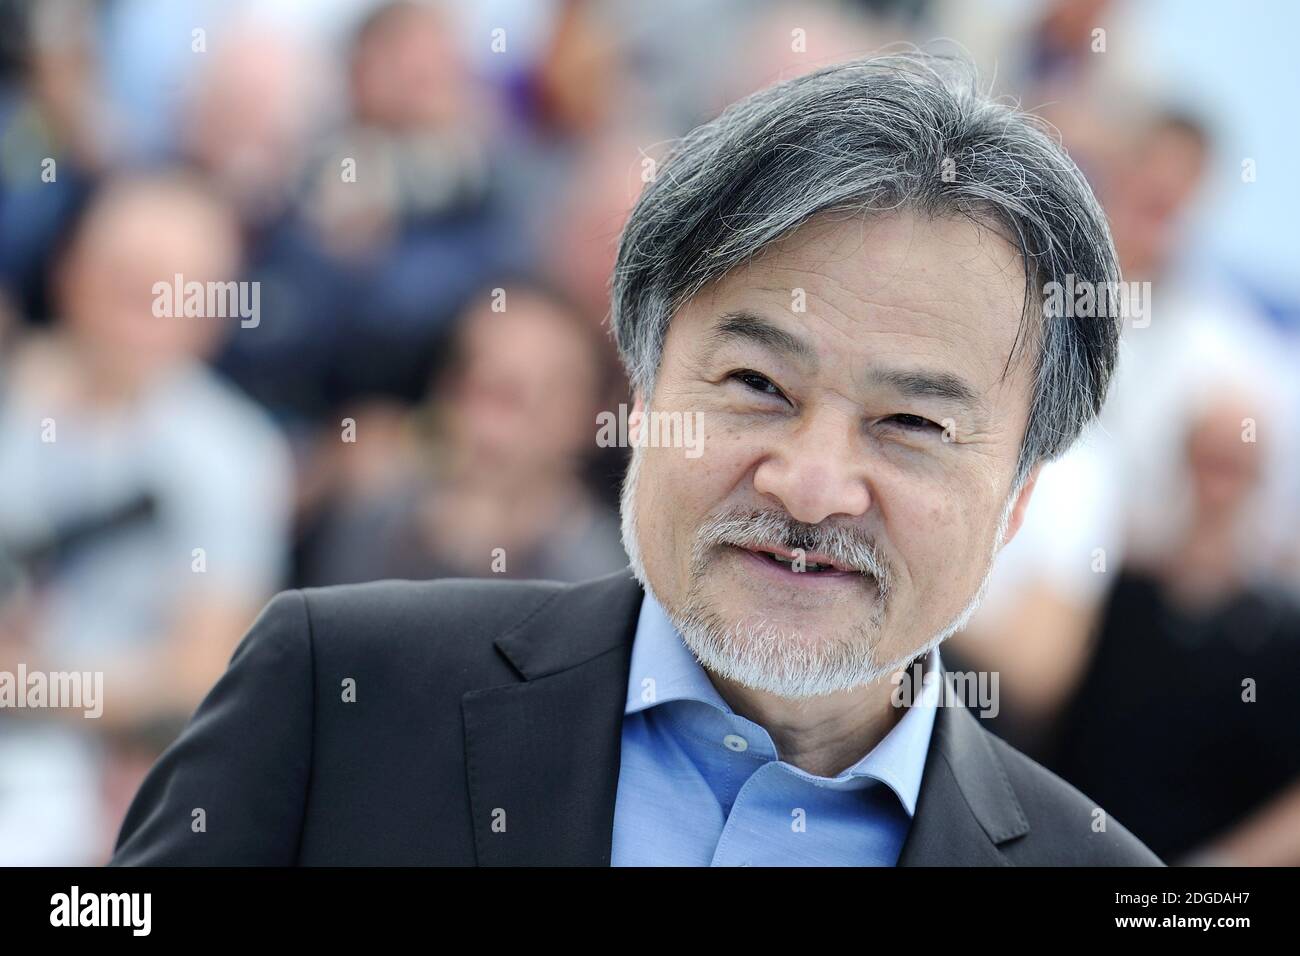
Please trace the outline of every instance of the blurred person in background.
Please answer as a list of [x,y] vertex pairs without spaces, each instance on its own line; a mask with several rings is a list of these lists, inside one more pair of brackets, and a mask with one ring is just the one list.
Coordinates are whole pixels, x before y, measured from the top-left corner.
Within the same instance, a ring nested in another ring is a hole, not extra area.
[[385,394],[412,401],[419,397],[440,342],[469,296],[505,269],[526,264],[526,250],[516,214],[503,203],[487,145],[495,105],[472,80],[458,45],[454,9],[445,5],[396,0],[371,10],[355,33],[348,61],[350,112],[343,125],[321,148],[311,175],[309,203],[321,232],[356,273],[358,285],[349,307],[341,361],[334,367],[340,395]]
[[1116,159],[1104,200],[1126,281],[1151,284],[1144,321],[1126,321],[1119,371],[1103,423],[1120,458],[1118,472],[1124,487],[1125,553],[1134,562],[1167,553],[1172,538],[1181,534],[1183,516],[1172,505],[1185,481],[1183,437],[1177,426],[1199,409],[1212,381],[1219,378],[1254,382],[1268,400],[1258,416],[1273,415],[1269,442],[1262,445],[1258,489],[1253,497],[1252,546],[1242,557],[1256,571],[1278,576],[1300,528],[1293,491],[1300,447],[1300,394],[1290,361],[1294,350],[1239,286],[1228,280],[1216,263],[1192,257],[1189,224],[1215,149],[1208,122],[1181,107],[1151,107],[1134,122]]
[[829,65],[851,59],[905,37],[899,30],[901,24],[870,11],[867,3],[803,2],[796,0],[777,0],[760,6],[757,11],[746,16],[736,28],[741,35],[738,45],[746,54],[738,58],[718,89],[713,107],[720,108],[733,99]]
[[99,65],[92,6],[79,0],[58,0],[41,4],[7,4],[0,27],[9,63],[0,84],[0,297],[7,299],[15,322],[43,323],[50,317],[47,263],[58,239],[114,153],[114,117],[96,88]]
[[[654,175],[655,163],[663,157],[655,155],[654,137],[646,132],[619,129],[608,131],[586,143],[570,157],[572,177],[551,196],[537,255],[540,269],[582,307],[594,324],[604,318],[608,310],[608,279],[616,257],[618,236],[645,182]],[[612,361],[617,361],[613,343],[607,339],[607,351]]]
[[[477,297],[462,319],[446,362],[447,374],[422,410],[430,435],[409,458],[411,467],[373,488],[344,491],[331,505],[325,526],[314,538],[307,579],[312,584],[338,584],[384,578],[427,578],[495,575],[577,581],[613,571],[627,564],[615,515],[603,507],[583,481],[584,466],[595,449],[596,416],[609,392],[608,371],[597,332],[580,310],[558,294],[534,282],[506,283],[499,297],[487,291]],[[359,419],[357,444],[337,444],[337,455],[395,458],[392,444],[368,445]]]
[[[612,338],[601,324],[608,312],[608,278],[615,264],[618,236],[645,182],[652,177],[661,157],[656,137],[629,129],[609,130],[591,141],[573,158],[573,178],[553,197],[544,234],[549,238],[538,246],[538,269],[587,319],[593,330],[599,328],[598,342],[605,380],[612,386],[602,407],[613,408],[626,396],[626,383]],[[616,511],[627,462],[626,448],[595,447],[589,470],[590,484],[608,507]]]
[[330,392],[333,371],[345,346],[344,331],[355,281],[341,260],[334,256],[304,206],[302,176],[317,133],[320,87],[317,63],[287,31],[251,22],[234,22],[221,32],[221,42],[200,59],[178,114],[178,158],[194,167],[226,200],[237,217],[245,251],[239,278],[260,283],[264,319],[254,328],[241,328],[226,339],[214,360],[220,371],[267,408],[300,445],[337,396]]
[[[1259,493],[1265,462],[1260,446],[1276,440],[1274,402],[1253,383],[1206,377],[1200,402],[1181,438],[1186,494],[1179,530],[1162,550],[1120,568],[1103,610],[1098,637],[1079,687],[1060,718],[1044,762],[1117,815],[1157,853],[1170,862],[1300,866],[1300,729],[1294,690],[1300,683],[1300,602],[1250,556],[1257,538],[1250,512]],[[1261,434],[1258,444],[1250,436],[1255,425]]]
[[[627,75],[625,24],[611,15],[611,6],[584,0],[565,0],[536,8],[545,11],[532,50],[516,51],[497,68],[503,108],[494,146],[512,158],[502,165],[502,183],[510,203],[519,211],[529,247],[542,257],[555,250],[551,228],[564,219],[557,209],[573,203],[570,193],[592,184],[600,193],[600,180],[590,184],[590,157],[619,125],[654,109],[650,104],[630,109],[640,91]],[[633,150],[614,162],[615,166],[631,165],[637,153]],[[618,211],[621,218],[629,210],[635,194]],[[611,227],[615,236],[623,221],[620,217]],[[597,311],[603,313],[607,303],[602,297]],[[570,253],[570,260],[582,260],[584,255]],[[608,170],[600,166],[595,173],[599,177]]]
[[[25,582],[11,593],[22,606],[6,615],[3,670],[103,671],[106,701],[99,721],[76,720],[63,736],[133,731],[165,744],[211,685],[259,605],[283,580],[289,496],[289,464],[283,443],[263,413],[201,364],[236,318],[178,315],[159,315],[155,283],[222,281],[237,273],[239,237],[229,210],[196,182],[179,174],[157,173],[110,181],[85,208],[56,265],[58,313],[49,334],[32,334],[4,364],[0,405],[0,543]],[[84,750],[26,749],[27,729],[61,712],[0,716],[4,740],[34,760],[79,759]],[[18,856],[48,833],[35,825],[19,843],[0,841]],[[43,775],[24,761],[35,782]],[[69,821],[47,820],[55,830]]]

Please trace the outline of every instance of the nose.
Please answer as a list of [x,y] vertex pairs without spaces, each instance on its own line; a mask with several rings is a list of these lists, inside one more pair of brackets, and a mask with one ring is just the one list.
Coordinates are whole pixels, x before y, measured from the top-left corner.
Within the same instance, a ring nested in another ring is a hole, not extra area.
[[870,508],[872,498],[861,448],[860,424],[855,417],[828,408],[805,415],[799,422],[759,464],[753,478],[755,490],[780,502],[790,516],[800,522],[815,524],[831,516],[860,517]]

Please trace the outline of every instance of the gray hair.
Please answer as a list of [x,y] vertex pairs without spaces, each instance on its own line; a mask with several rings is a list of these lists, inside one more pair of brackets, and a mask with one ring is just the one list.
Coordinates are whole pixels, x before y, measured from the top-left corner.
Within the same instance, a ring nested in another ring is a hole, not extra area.
[[1029,417],[1013,486],[1018,488],[1035,464],[1063,454],[1101,410],[1117,357],[1120,324],[1117,318],[1079,318],[1052,314],[1043,307],[1048,283],[1066,285],[1068,276],[1109,289],[1121,276],[1105,216],[1086,181],[1043,122],[980,92],[974,68],[964,59],[911,52],[854,60],[825,68],[754,93],[679,140],[640,197],[621,236],[611,290],[613,332],[633,387],[650,399],[672,314],[696,293],[818,213],[830,210],[884,211],[906,207],[931,216],[961,215],[997,232],[1018,247],[1027,277],[1022,319],[1003,376],[1026,341],[1039,343]]

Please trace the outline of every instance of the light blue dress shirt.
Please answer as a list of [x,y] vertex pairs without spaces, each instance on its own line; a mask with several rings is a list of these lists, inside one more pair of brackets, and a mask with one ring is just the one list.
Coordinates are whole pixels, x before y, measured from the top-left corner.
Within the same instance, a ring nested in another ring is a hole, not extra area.
[[[655,599],[646,593],[634,638],[623,727],[621,761],[614,820],[611,864],[615,866],[895,866],[915,810],[935,717],[937,686],[927,689],[869,754],[834,777],[815,776],[779,759],[774,743],[765,728],[731,711]],[[925,674],[940,672],[937,648],[925,660]]]

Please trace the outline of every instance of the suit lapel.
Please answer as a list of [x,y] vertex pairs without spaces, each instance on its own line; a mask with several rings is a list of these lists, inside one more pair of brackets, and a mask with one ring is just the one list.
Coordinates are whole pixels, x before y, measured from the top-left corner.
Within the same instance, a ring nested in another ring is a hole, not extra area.
[[643,591],[627,570],[559,591],[516,628],[497,640],[495,645],[518,672],[521,682],[467,693],[462,699],[467,775],[478,865],[609,865],[630,654]]
[[997,845],[1029,832],[1029,824],[984,729],[963,705],[939,706],[913,823],[900,855],[898,866],[1010,866]]

